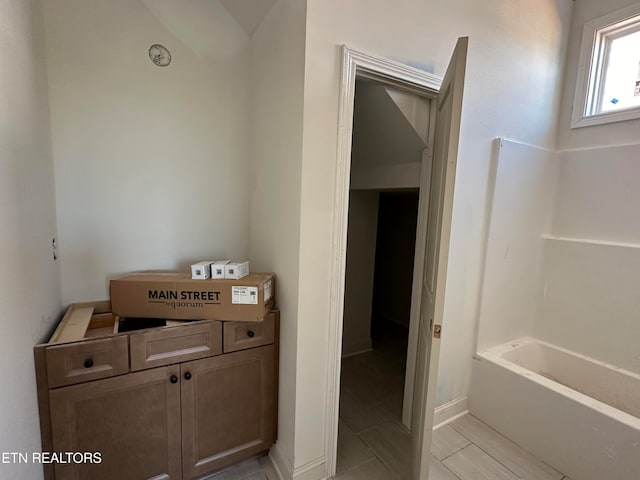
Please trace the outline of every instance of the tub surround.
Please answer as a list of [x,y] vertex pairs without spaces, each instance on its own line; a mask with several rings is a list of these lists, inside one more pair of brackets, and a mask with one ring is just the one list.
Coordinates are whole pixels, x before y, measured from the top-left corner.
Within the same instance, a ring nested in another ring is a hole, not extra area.
[[640,336],[640,305],[637,292],[637,280],[640,276],[640,215],[637,207],[640,203],[640,144],[561,151],[558,156],[559,170],[557,191],[554,203],[554,216],[549,235],[544,235],[545,249],[542,270],[544,293],[540,295],[533,329],[526,334],[640,374],[640,353],[637,340]]
[[552,214],[554,192],[558,174],[556,153],[551,151],[499,138],[494,141],[494,161],[492,167],[491,210],[486,221],[487,245],[479,313],[478,350],[483,350],[523,336],[530,335],[534,326],[537,304],[543,292],[542,269],[546,241],[539,235],[549,230]]

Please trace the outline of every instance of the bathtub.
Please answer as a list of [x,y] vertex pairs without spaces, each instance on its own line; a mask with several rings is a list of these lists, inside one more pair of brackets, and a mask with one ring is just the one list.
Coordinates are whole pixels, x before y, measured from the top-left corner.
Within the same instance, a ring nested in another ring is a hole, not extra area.
[[640,480],[640,375],[616,367],[536,339],[527,337],[480,352],[474,358],[469,403],[470,412],[539,458],[574,480]]

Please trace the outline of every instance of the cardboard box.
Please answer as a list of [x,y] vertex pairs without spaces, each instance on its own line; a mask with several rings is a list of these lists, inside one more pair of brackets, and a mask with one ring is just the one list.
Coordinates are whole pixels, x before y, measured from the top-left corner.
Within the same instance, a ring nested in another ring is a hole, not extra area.
[[224,266],[225,272],[225,279],[240,279],[248,275],[249,275],[249,261],[244,261],[242,262],[230,262]]
[[129,274],[110,281],[110,290],[112,312],[116,315],[124,317],[138,317],[176,319],[207,319],[229,321],[246,321],[251,322],[262,321],[264,317],[275,305],[274,287],[275,277],[270,273],[252,273],[245,277],[237,280],[220,279],[192,280],[188,273],[142,272]]
[[225,260],[221,261],[216,261],[211,264],[211,279],[221,279],[225,278],[225,265],[229,263],[229,260]]
[[211,277],[211,267],[212,261],[202,261],[195,264],[191,265],[191,279],[207,279]]

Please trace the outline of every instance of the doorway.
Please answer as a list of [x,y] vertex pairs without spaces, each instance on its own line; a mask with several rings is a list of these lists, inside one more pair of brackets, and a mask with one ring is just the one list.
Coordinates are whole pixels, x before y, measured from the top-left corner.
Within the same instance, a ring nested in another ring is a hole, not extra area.
[[[394,167],[396,175],[388,174],[389,165],[382,164],[360,178],[377,181],[417,178],[420,191],[414,270],[404,403],[411,405],[409,445],[410,452],[407,478],[424,480],[428,477],[429,459],[444,306],[454,190],[468,42],[468,37],[458,39],[445,75],[442,79],[426,72],[391,61],[343,48],[343,63],[338,124],[339,128],[334,207],[333,242],[331,252],[330,330],[328,359],[329,373],[327,382],[326,437],[327,473],[334,477],[338,458],[339,399],[342,355],[343,312],[345,295],[346,250],[349,209],[349,191],[359,185],[352,156],[352,136],[357,79],[376,82],[427,99],[430,105],[428,144],[434,146],[423,150],[418,173],[412,166]],[[384,443],[392,448],[407,448],[386,436]],[[361,478],[374,478],[370,472],[362,472]]]
[[[402,424],[402,413],[405,384],[415,245],[419,195],[417,188],[391,191],[351,190],[347,247],[347,258],[343,339],[343,354],[341,371],[337,474],[355,470],[386,478],[408,478],[410,434]],[[395,449],[386,448],[387,438],[394,438]]]
[[[408,431],[409,422],[403,425],[403,418],[410,418],[412,401],[405,402],[405,393],[412,400],[412,381],[407,387],[405,378],[413,379],[415,355],[409,357],[411,317],[417,315],[420,303],[413,289],[416,259],[416,241],[422,164],[430,137],[430,99],[365,79],[357,79],[355,89],[346,257],[337,462],[337,475],[364,463],[384,476],[408,478],[410,439]],[[396,445],[406,444],[406,448],[390,452],[380,440],[389,436],[396,437]],[[420,267],[416,277],[421,277]]]

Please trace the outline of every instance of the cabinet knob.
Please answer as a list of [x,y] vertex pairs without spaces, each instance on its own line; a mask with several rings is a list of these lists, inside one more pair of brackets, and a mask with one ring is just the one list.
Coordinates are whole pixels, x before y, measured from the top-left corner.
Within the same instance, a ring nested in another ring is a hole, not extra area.
[[89,358],[84,361],[84,366],[85,368],[89,368],[93,367],[94,363],[92,359],[90,358]]
[[192,377],[191,373],[187,371],[188,372],[185,372],[184,376],[185,380],[190,380]]
[[174,384],[178,382],[178,377],[175,375],[171,375],[170,380],[171,383]]
[[250,330],[247,331],[247,335],[249,338],[253,338],[255,335],[254,331]]

